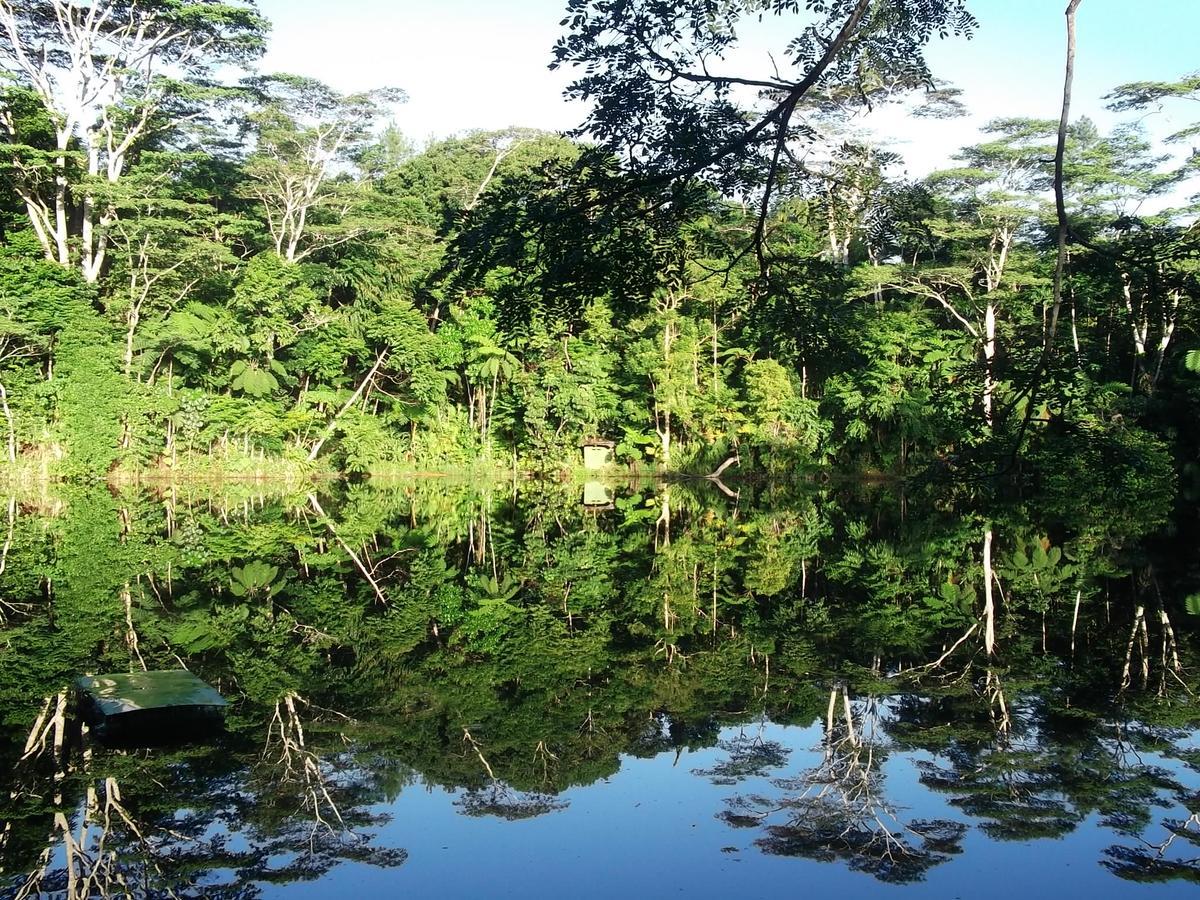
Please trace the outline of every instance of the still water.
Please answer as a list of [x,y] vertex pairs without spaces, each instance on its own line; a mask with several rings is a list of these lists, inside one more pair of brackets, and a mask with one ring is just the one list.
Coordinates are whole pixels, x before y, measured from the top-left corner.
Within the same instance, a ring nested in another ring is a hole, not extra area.
[[[1100,508],[1093,497],[982,498],[974,488],[675,484],[551,485],[529,482],[486,487],[431,480],[393,486],[338,485],[314,491],[65,488],[17,497],[0,510],[0,772],[0,897],[728,896],[901,894],[938,897],[1189,896],[1200,877],[1200,670],[1197,657],[1200,569],[1192,559],[1193,526],[1165,508]],[[186,667],[230,700],[224,730],[183,744],[150,734],[128,746],[107,746],[79,728],[68,686],[78,674]]]

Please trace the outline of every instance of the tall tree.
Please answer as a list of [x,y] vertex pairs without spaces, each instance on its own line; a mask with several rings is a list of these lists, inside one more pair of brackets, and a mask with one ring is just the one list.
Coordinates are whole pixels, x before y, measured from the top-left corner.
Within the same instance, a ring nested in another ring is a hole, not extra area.
[[[592,103],[579,133],[590,135],[621,158],[639,180],[660,184],[699,176],[724,193],[754,198],[759,214],[752,241],[762,259],[763,239],[773,191],[790,172],[789,145],[805,139],[810,129],[796,117],[811,94],[841,92],[863,104],[900,90],[935,86],[924,57],[924,47],[934,34],[970,34],[976,23],[961,0],[811,0],[802,13],[796,0],[732,0],[717,5],[706,0],[571,0],[564,23],[568,30],[556,45],[554,66],[569,65],[584,71],[568,88],[567,96]],[[788,39],[778,54],[762,60],[762,71],[731,71],[728,61],[739,44],[737,28],[750,16],[775,18]]]
[[881,269],[872,277],[884,279],[887,285],[936,303],[978,344],[982,358],[983,382],[980,399],[985,424],[991,427],[997,379],[998,323],[1006,301],[1011,301],[1030,280],[1029,272],[1018,273],[1013,265],[1019,237],[1036,221],[1038,192],[1050,185],[1046,165],[1054,123],[1038,120],[1008,119],[991,122],[985,130],[995,138],[982,144],[966,148],[957,156],[964,166],[933,174],[929,181],[950,200],[944,216],[929,222],[931,229],[948,242],[952,255],[949,265]]
[[[258,142],[246,165],[248,195],[262,205],[275,251],[288,262],[300,261],[320,248],[346,242],[362,232],[345,220],[351,204],[344,194],[335,190],[334,177],[367,148],[372,127],[386,104],[402,101],[404,93],[392,89],[345,95],[312,78],[282,74],[251,80],[262,99],[262,106],[249,117]],[[317,216],[329,210],[329,221],[322,226]]]
[[0,125],[8,139],[8,155],[33,159],[16,167],[16,187],[45,255],[64,266],[77,266],[88,283],[97,281],[106,262],[109,229],[118,213],[104,198],[105,187],[120,182],[140,144],[194,112],[188,110],[205,78],[223,65],[244,63],[261,53],[267,25],[252,5],[240,0],[48,0],[36,3],[0,0],[0,66],[43,105],[53,133],[53,148],[39,148],[21,129],[22,122],[9,101],[0,101]]

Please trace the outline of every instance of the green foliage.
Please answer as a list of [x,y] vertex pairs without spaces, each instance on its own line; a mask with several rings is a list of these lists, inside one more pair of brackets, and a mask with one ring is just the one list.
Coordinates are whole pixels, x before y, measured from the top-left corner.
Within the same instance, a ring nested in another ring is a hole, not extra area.
[[[1054,521],[1071,522],[1075,528],[1093,528],[1116,536],[1129,530],[1138,533],[1162,524],[1168,514],[1175,491],[1176,476],[1167,446],[1158,438],[1144,429],[1117,421],[1102,424],[1068,423],[1038,435],[1030,460],[1038,473],[1039,503]],[[1121,517],[1108,518],[1095,512],[1111,502],[1123,510]]]
[[[895,176],[901,157],[844,130],[849,109],[931,85],[926,112],[958,102],[925,68],[927,40],[975,27],[961,0],[898,0],[810,2],[572,0],[556,64],[581,66],[567,93],[589,99],[588,144],[528,129],[468,133],[418,149],[379,122],[400,92],[341,93],[304,75],[254,76],[237,89],[211,82],[216,66],[246,63],[261,51],[266,24],[246,2],[93,2],[65,14],[104,10],[114,17],[82,52],[36,4],[13,4],[0,106],[0,434],[13,485],[29,472],[66,479],[11,499],[0,557],[0,686],[4,875],[44,867],[48,822],[88,815],[120,775],[130,810],[158,826],[133,840],[134,820],[105,805],[112,850],[76,855],[162,880],[120,889],[152,895],[212,889],[206,865],[241,866],[234,893],[378,856],[353,835],[411,780],[457,790],[460,810],[514,819],[562,808],[557,793],[614,774],[624,757],[713,745],[724,722],[825,723],[824,769],[770,782],[727,821],[759,829],[764,852],[839,859],[888,881],[916,880],[960,846],[954,823],[912,823],[881,840],[879,815],[848,823],[838,773],[855,772],[854,803],[878,791],[897,747],[919,752],[918,779],[996,839],[1057,837],[1102,816],[1141,836],[1160,802],[1197,812],[1179,773],[1197,758],[1177,737],[1198,720],[1194,509],[1200,401],[1195,210],[1138,211],[1197,172],[1196,160],[1173,164],[1133,125],[1071,124],[1064,163],[1072,241],[1061,306],[1053,308],[1058,216],[1048,205],[1055,123],[1021,117],[993,121],[950,169],[916,182]],[[233,704],[220,749],[73,755],[64,770],[24,739],[46,699],[79,673],[182,665],[218,684]],[[779,25],[804,12],[777,72],[730,82],[705,62],[733,58],[746,15]],[[618,461],[678,475],[721,473],[730,483],[685,477],[585,488],[569,479],[585,441],[612,440]],[[173,481],[154,494],[120,488],[136,470],[174,468],[233,481],[286,472],[275,497]],[[1195,862],[1166,857],[1170,842],[1106,850],[1105,865],[1124,878],[1195,877]],[[717,777],[762,778],[783,762],[770,741],[725,742]],[[1121,86],[1111,97],[1118,112],[1197,96],[1195,77]],[[118,72],[81,118],[64,114],[62,88]],[[802,80],[844,22],[852,33],[802,99]],[[176,30],[126,68],[148,16]],[[901,477],[895,493],[848,479],[801,480],[820,464],[833,475]],[[1127,749],[1175,756],[1177,765],[1131,770]],[[485,476],[469,482],[406,476],[449,468]],[[360,476],[402,472],[394,490],[372,490]],[[314,484],[314,464],[351,477]],[[63,74],[72,58],[106,62]]]
[[777,361],[769,359],[751,361],[744,369],[746,407],[751,424],[747,428],[754,441],[760,444],[770,453],[795,448],[810,456],[816,453],[821,443],[822,429],[817,402],[803,397],[796,377]]
[[119,458],[129,393],[129,382],[120,375],[119,351],[101,317],[82,303],[78,303],[69,322],[59,334],[57,345],[58,423],[66,456],[63,468],[64,473],[91,479],[104,477]]
[[[973,30],[961,0],[883,0],[848,19],[849,2],[817,4],[782,58],[806,65],[824,44],[820,24],[853,31],[802,102],[788,66],[770,76],[781,90],[742,97],[701,61],[735,48],[745,15],[790,23],[796,4],[731,2],[716,16],[653,2],[577,4],[555,53],[558,65],[583,66],[569,90],[592,100],[590,144],[526,128],[470,132],[417,149],[395,128],[374,127],[403,96],[391,89],[345,94],[302,74],[253,75],[237,89],[209,83],[213,64],[247,62],[262,49],[264,22],[244,3],[111,5],[116,18],[177,22],[180,29],[131,80],[109,86],[126,101],[90,132],[62,112],[60,96],[19,65],[0,98],[9,136],[0,214],[0,427],[6,457],[32,470],[95,478],[115,470],[323,465],[349,472],[517,467],[547,474],[574,468],[584,440],[613,440],[619,463],[706,475],[733,458],[743,471],[788,477],[820,465],[881,474],[998,473],[1053,494],[1095,461],[1113,459],[1122,470],[1112,483],[1162,494],[1164,452],[1194,468],[1197,352],[1197,237],[1186,209],[1140,216],[1142,198],[1174,189],[1191,169],[1168,170],[1158,148],[1132,123],[1103,132],[1087,119],[1070,124],[1065,153],[1066,203],[1075,237],[1054,346],[1048,346],[1057,217],[1047,204],[1055,123],[1020,116],[991,121],[949,169],[917,181],[898,176],[901,155],[848,132],[851,108],[931,85],[923,50],[930,37]],[[1120,112],[1193,96],[1195,79],[1127,84],[1110,97]],[[58,73],[72,39],[22,9],[14,41],[48,40],[40,66]],[[136,29],[96,35],[117,56],[141,40]],[[956,107],[953,89],[933,88],[922,113]],[[228,146],[224,122],[255,140],[245,155]],[[802,136],[815,144],[805,159],[772,150]],[[203,59],[189,57],[187,34],[212,42]],[[813,131],[791,122],[801,108]],[[174,59],[180,71],[149,73]]]
[[279,375],[286,376],[286,370],[278,361],[272,360],[267,369],[259,368],[256,364],[243,360],[234,361],[230,369],[230,387],[232,391],[244,393],[254,397],[260,397],[273,393],[280,388]]

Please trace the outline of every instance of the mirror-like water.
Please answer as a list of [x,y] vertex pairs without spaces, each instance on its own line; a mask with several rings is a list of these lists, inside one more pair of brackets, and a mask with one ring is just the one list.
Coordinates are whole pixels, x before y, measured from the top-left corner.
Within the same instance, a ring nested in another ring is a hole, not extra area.
[[[706,484],[510,485],[486,489],[433,480],[393,487],[340,486],[309,495],[82,489],[15,497],[0,514],[0,772],[0,896],[255,896],[731,894],[804,889],[820,895],[915,889],[932,896],[1181,895],[1200,879],[1200,675],[1196,629],[1200,572],[1190,555],[1192,527],[1153,501],[1104,510],[1085,495],[983,501],[965,489],[746,486],[734,497]],[[185,745],[107,747],[79,728],[67,687],[78,674],[184,667],[218,688],[230,702],[224,733]]]

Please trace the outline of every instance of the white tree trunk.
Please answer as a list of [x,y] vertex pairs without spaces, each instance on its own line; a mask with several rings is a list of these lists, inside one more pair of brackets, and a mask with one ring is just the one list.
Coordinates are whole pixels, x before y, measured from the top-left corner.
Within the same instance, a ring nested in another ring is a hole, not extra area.
[[8,397],[6,389],[2,382],[0,382],[0,410],[2,410],[7,426],[7,456],[10,463],[16,463],[16,441],[14,419],[8,401]]
[[984,384],[982,402],[985,421],[988,428],[992,428],[993,420],[994,369],[994,360],[996,349],[996,321],[995,306],[990,297],[987,301],[985,313],[983,346],[984,364]]

